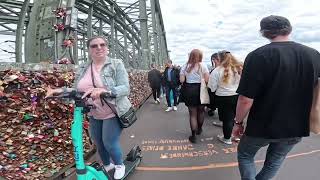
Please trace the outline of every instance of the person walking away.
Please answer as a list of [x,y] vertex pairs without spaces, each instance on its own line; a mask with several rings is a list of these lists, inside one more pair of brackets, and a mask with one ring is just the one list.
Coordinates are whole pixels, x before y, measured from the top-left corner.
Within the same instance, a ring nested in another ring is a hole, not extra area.
[[161,75],[160,71],[156,69],[154,64],[152,62],[151,67],[152,68],[148,73],[148,81],[150,86],[152,90],[153,97],[156,104],[159,104],[160,102],[160,96],[161,80]]
[[165,94],[165,89],[164,74],[165,66],[160,66],[161,79],[161,83],[160,94],[161,92],[160,98],[165,97],[166,92]]
[[[208,88],[208,91],[210,99],[210,104],[206,106],[209,108],[208,115],[210,116],[214,116],[215,112],[216,108],[217,109],[214,97],[215,96],[215,92],[212,92],[210,88]],[[218,61],[218,53],[215,53],[211,55],[211,59],[212,69],[210,70],[209,74],[209,76],[212,72],[217,66],[215,62],[216,61]],[[217,121],[213,120],[212,124],[219,127],[222,127],[222,122],[220,119]]]
[[189,117],[191,132],[191,136],[189,136],[189,141],[192,143],[196,143],[197,139],[196,135],[200,135],[202,132],[202,126],[204,122],[204,116],[205,110],[204,112],[205,105],[202,105],[200,101],[200,95],[201,77],[203,77],[206,83],[207,81],[208,83],[209,73],[208,69],[206,65],[202,63],[203,53],[198,49],[193,49],[189,55],[189,58],[186,64],[181,68],[180,75],[180,82],[184,84],[184,93],[183,91],[184,101],[185,105],[188,107],[189,113]]
[[[177,70],[173,67],[172,62],[171,60],[168,60],[166,65],[167,65],[163,75],[163,79],[165,86],[165,90],[167,103],[168,107],[165,111],[167,112],[172,111],[172,110],[177,111],[177,96],[176,89],[179,85],[179,74]],[[174,101],[173,106],[170,99],[170,91],[172,91]]]
[[[179,99],[181,87],[180,78],[180,74],[181,66],[177,65],[173,65],[175,71],[177,83],[177,87],[175,88],[177,100],[177,106],[179,103]],[[171,100],[172,102],[172,99]]]
[[[120,126],[118,117],[119,117],[126,113],[130,108],[132,106],[128,98],[130,90],[128,74],[122,61],[117,59],[112,59],[107,56],[109,52],[106,39],[101,36],[95,36],[87,40],[87,46],[90,59],[87,63],[80,65],[75,79],[74,88],[65,88],[47,89],[46,97],[65,92],[69,92],[75,89],[80,92],[84,92],[83,98],[90,94],[88,104],[93,105],[88,114],[90,126],[90,135],[97,148],[98,153],[103,163],[105,171],[108,171],[115,168],[114,179],[122,179],[125,174],[125,165],[123,164],[122,151],[120,144],[120,137],[122,130]],[[100,93],[106,93],[117,97],[108,100],[110,106],[103,104],[100,98]],[[114,111],[109,107],[112,107],[116,110]],[[114,164],[110,162],[110,158],[114,163]]]
[[[233,131],[234,136],[240,136],[243,130],[242,123],[245,117],[249,113],[246,128],[238,146],[238,156],[239,168],[242,180],[267,180],[271,179],[275,176],[286,156],[303,137],[309,136],[309,116],[311,108],[314,88],[320,75],[320,55],[318,51],[304,45],[292,41],[288,38],[293,28],[288,19],[284,17],[271,15],[263,18],[260,22],[260,34],[272,42],[249,53],[245,60],[243,71],[238,90],[239,96],[236,113],[235,124]],[[263,167],[257,175],[256,172],[254,158],[258,150],[267,145],[267,150],[265,160]]]
[[234,123],[234,118],[235,118],[238,95],[236,91],[238,87],[242,70],[242,63],[237,60],[229,51],[219,51],[217,55],[217,59],[214,59],[216,67],[210,75],[208,84],[208,88],[213,92],[215,92],[215,96],[214,99],[216,104],[218,108],[218,112],[219,118],[223,123],[222,130],[223,128],[223,135],[218,135],[218,140],[226,144],[231,145],[232,143],[231,136]]

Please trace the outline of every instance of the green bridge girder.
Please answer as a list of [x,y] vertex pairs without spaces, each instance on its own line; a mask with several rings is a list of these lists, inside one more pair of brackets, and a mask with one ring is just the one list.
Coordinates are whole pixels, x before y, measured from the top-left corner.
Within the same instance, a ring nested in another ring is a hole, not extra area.
[[[85,41],[92,36],[97,35],[104,35],[108,40],[111,57],[119,58],[123,60],[127,68],[142,69],[147,69],[151,63],[162,65],[168,58],[168,53],[166,37],[159,0],[52,0],[0,0],[0,35],[5,36],[15,36],[15,52],[16,62],[37,63],[44,62],[55,63],[63,58],[71,59],[77,64],[88,60],[88,54],[85,45]],[[53,11],[59,8],[64,8],[66,11],[66,16],[61,18],[57,17]],[[66,29],[57,31],[52,27],[57,24],[63,24]],[[69,46],[63,46],[64,40],[72,39],[73,43]]]

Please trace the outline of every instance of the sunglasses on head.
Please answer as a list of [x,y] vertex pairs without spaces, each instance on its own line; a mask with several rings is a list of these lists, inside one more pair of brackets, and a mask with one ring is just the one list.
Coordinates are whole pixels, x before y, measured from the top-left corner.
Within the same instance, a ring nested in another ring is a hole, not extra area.
[[90,45],[90,48],[97,48],[98,46],[102,47],[106,47],[106,43],[102,43],[100,44],[94,44]]
[[226,54],[231,52],[224,50],[223,50],[221,51],[219,51],[218,54]]
[[229,51],[223,50],[221,51],[219,51],[218,54],[218,58],[220,59],[223,57],[221,56],[225,56],[227,53],[231,53]]

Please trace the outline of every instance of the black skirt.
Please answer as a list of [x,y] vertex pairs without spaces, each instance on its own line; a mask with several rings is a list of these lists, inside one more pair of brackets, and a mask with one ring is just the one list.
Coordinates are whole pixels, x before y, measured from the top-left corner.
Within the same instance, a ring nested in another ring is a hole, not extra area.
[[183,91],[181,92],[183,95],[183,102],[184,102],[186,106],[197,106],[201,105],[200,98],[200,88],[201,84],[199,83],[186,83],[182,85],[184,86],[181,90]]

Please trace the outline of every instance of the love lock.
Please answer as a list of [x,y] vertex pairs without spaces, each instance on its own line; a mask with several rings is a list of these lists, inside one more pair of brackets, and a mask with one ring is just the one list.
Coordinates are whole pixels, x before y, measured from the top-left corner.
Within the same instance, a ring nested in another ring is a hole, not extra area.
[[64,24],[60,23],[58,24],[53,25],[54,30],[57,31],[63,31],[65,28]]
[[63,46],[66,47],[72,47],[73,45],[73,41],[69,39],[63,41]]
[[64,8],[58,8],[55,10],[52,11],[54,12],[56,17],[59,18],[64,18],[66,15],[66,9]]

